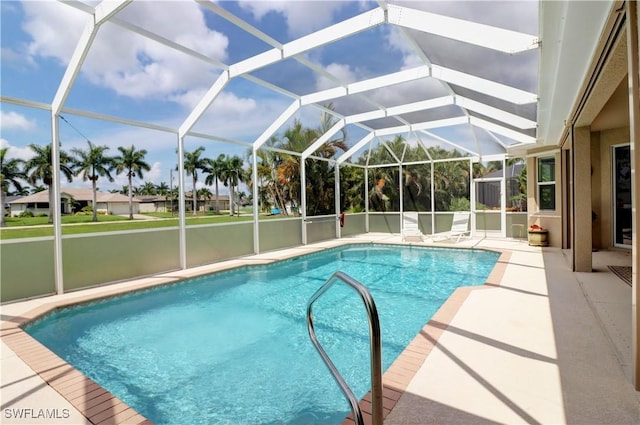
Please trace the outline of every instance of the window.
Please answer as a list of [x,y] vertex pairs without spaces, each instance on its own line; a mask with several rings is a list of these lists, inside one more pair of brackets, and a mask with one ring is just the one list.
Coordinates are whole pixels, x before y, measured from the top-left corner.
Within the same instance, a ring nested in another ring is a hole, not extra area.
[[543,158],[538,158],[538,172],[537,176],[538,190],[538,200],[539,210],[556,210],[555,201],[555,157],[545,157]]

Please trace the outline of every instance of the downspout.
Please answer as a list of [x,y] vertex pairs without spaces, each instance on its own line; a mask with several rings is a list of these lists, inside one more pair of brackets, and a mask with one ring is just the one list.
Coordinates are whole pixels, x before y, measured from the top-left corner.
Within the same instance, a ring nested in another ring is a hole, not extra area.
[[430,181],[431,203],[431,233],[433,236],[436,232],[435,223],[435,201],[434,194],[435,190],[434,173],[434,163],[431,159],[430,165],[430,169],[431,177]]
[[300,169],[301,191],[300,195],[301,201],[301,215],[302,219],[301,223],[302,229],[302,244],[307,246],[307,238],[306,205],[306,169],[305,165],[306,161],[303,157],[300,157],[301,164],[300,165]]
[[340,215],[342,213],[341,204],[340,181],[340,176],[339,167],[338,163],[335,163],[335,167],[334,171],[335,175],[335,190],[334,188],[335,193],[334,198],[336,215],[335,226],[335,234],[337,239],[341,238]]
[[369,195],[368,170],[368,166],[364,168],[364,172],[365,194],[365,200],[364,198],[365,206],[365,233],[369,233],[370,229],[369,213]]
[[253,196],[253,230],[254,254],[259,254],[260,250],[259,249],[259,210],[258,198],[259,194],[258,185],[257,158],[257,150],[254,144],[252,148],[252,162]]

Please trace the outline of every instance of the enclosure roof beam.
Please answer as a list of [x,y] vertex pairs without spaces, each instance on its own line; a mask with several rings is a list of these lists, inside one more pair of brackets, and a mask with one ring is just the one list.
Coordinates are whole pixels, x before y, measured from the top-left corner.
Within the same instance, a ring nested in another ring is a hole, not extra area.
[[233,77],[254,71],[282,60],[341,39],[371,28],[381,24],[385,22],[385,14],[382,9],[378,8],[369,11],[322,29],[284,44],[281,48],[275,48],[236,63],[230,66],[230,75]]
[[195,107],[179,128],[179,137],[182,137],[191,130],[197,121],[228,83],[230,79],[229,72],[227,71],[223,71],[212,85],[204,96]]
[[219,142],[238,145],[246,147],[251,147],[252,143],[222,137],[216,136],[195,132],[190,131],[184,136],[189,136]]
[[403,27],[448,38],[475,45],[512,54],[538,48],[539,44],[538,37],[532,35],[450,17],[440,15],[396,5],[388,5],[387,10],[389,23]]
[[341,164],[344,162],[368,143],[374,138],[374,134],[375,133],[371,132],[366,135],[353,146],[344,153],[339,157],[337,159],[337,164]]
[[494,97],[516,104],[533,103],[537,101],[537,95],[529,92],[479,77],[450,69],[437,65],[425,65],[405,70],[396,72],[373,78],[352,83],[344,87],[337,87],[301,96],[302,105],[329,100],[354,94],[430,77],[438,79],[444,82],[454,84]]
[[427,135],[438,140],[448,144],[456,148],[473,155],[479,155],[479,153],[471,150],[458,144],[440,136],[428,131],[424,130],[420,130],[422,133]]
[[272,123],[258,138],[253,144],[254,150],[259,148],[271,138],[273,134],[275,134],[279,128],[287,122],[300,107],[300,103],[299,100],[295,100],[295,101],[291,103],[287,109],[275,120]]
[[461,96],[455,96],[455,104],[463,108],[468,109],[510,125],[523,129],[527,129],[536,128],[537,124],[536,122],[508,112],[487,105]]
[[99,28],[105,21],[128,5],[133,0],[124,0],[120,1],[104,1],[97,5],[93,12],[93,14],[87,22],[75,48],[55,95],[52,104],[52,113],[58,114],[69,94],[72,86],[84,62]]
[[435,108],[448,105],[454,104],[454,100],[453,96],[445,96],[437,98],[415,102],[387,108],[386,110],[378,110],[352,115],[345,117],[347,124],[360,122],[387,117],[393,116]]
[[375,136],[384,136],[402,133],[407,133],[413,131],[422,130],[432,128],[438,128],[457,125],[466,124],[469,122],[467,116],[460,116],[462,117],[457,117],[445,119],[400,126],[384,128],[375,130]]
[[143,28],[130,22],[114,17],[109,21],[112,23],[156,42],[202,61],[224,70],[228,69],[229,66],[219,60],[212,58],[185,46]]
[[195,0],[199,5],[210,10],[211,11],[236,26],[258,38],[271,46],[281,48],[282,44],[277,41],[258,29],[239,18],[218,5],[209,0]]
[[137,127],[144,128],[177,134],[178,130],[174,128],[153,124],[144,122],[101,114],[93,112],[66,107],[63,107],[60,112],[93,119],[111,122]]
[[536,142],[535,138],[510,129],[504,127],[487,121],[476,117],[469,117],[470,124],[477,126],[504,136],[522,143],[532,144]]
[[346,120],[342,119],[337,122],[325,133],[313,143],[309,147],[303,151],[302,158],[305,159],[315,152],[335,134],[342,129],[345,125],[345,121]]
[[508,101],[515,104],[525,104],[537,102],[537,94],[529,92],[486,79],[450,69],[437,65],[431,65],[431,76],[449,83],[457,85],[497,98]]

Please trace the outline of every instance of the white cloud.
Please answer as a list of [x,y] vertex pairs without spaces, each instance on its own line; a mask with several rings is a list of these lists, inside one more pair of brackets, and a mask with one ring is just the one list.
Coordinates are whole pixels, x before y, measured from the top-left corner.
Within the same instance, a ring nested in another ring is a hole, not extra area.
[[[92,83],[112,89],[118,94],[136,98],[171,98],[177,94],[183,94],[209,86],[215,79],[217,71],[209,65],[141,36],[114,25],[107,23],[101,26],[81,71]],[[197,4],[189,2],[163,2],[160,8],[157,3],[141,1],[128,6],[117,16],[213,58],[223,61],[227,58],[228,37],[208,28],[202,12]],[[23,28],[34,40],[28,45],[28,54],[33,57],[52,57],[60,61],[63,65],[67,64],[82,32],[89,15],[57,2],[23,2],[26,18]]]
[[269,13],[279,13],[283,15],[286,20],[289,34],[294,37],[298,37],[312,32],[318,30],[331,24],[335,13],[345,6],[349,2],[301,1],[282,0],[276,1],[265,1],[239,0],[240,6],[252,13],[256,20],[260,20]]
[[[230,92],[221,92],[216,98],[210,107],[210,109],[215,109],[217,115],[231,116],[232,118],[240,114],[244,114],[249,113],[255,110],[257,106],[256,100],[252,98],[241,98]],[[173,100],[184,105],[188,109],[193,109],[205,93],[205,90],[195,91],[187,93],[174,96]]]
[[395,27],[390,27],[385,36],[387,47],[392,50],[397,50],[401,52],[403,57],[403,62],[401,68],[402,70],[417,67],[425,64],[415,51],[413,47],[408,43],[400,31]]
[[263,98],[259,102],[252,98],[239,97],[232,92],[222,92],[204,114],[193,129],[195,131],[246,142],[253,142],[289,105],[290,101],[277,99]]
[[0,110],[0,130],[7,131],[5,130],[11,129],[28,130],[33,129],[35,125],[34,121],[28,119],[23,115],[12,111],[7,113],[7,112]]
[[3,138],[0,138],[0,148],[8,148],[7,155],[6,153],[7,158],[13,159],[14,158],[23,160],[27,160],[33,157],[34,153],[29,147],[25,146],[24,147],[12,145],[9,141]]
[[[345,64],[332,63],[325,67],[325,70],[343,83],[351,83],[357,80],[357,70],[352,70],[350,66]],[[336,87],[336,83],[333,81],[319,74],[316,80],[316,90],[320,91],[331,88]]]

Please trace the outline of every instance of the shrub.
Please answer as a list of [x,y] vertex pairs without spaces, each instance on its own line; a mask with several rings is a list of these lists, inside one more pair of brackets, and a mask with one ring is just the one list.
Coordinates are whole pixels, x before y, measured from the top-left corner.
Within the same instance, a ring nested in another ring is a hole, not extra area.
[[32,217],[34,217],[34,215],[32,211],[28,209],[23,211],[19,214],[20,219],[21,218]]
[[468,199],[464,198],[455,198],[453,199],[452,199],[449,207],[449,211],[469,211],[470,209],[470,202]]

